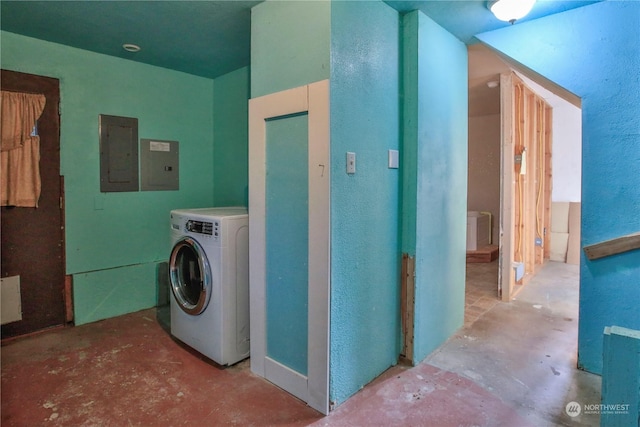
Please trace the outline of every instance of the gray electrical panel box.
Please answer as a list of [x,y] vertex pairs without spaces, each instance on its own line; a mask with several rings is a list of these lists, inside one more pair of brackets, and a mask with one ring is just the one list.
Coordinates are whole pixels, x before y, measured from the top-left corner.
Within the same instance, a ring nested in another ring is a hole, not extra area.
[[176,141],[169,141],[154,139],[140,139],[140,146],[141,186],[141,190],[148,191],[179,190],[179,143]]
[[106,115],[100,114],[99,119],[100,165],[100,192],[115,192],[138,191],[138,119],[132,118]]

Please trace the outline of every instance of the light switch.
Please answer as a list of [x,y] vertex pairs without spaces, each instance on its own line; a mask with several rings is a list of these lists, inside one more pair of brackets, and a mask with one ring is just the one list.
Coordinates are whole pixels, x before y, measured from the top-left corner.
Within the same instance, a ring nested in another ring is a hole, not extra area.
[[347,161],[346,170],[347,174],[355,174],[356,170],[356,154],[353,152],[347,152]]
[[398,150],[388,150],[388,168],[396,169],[399,168],[399,154]]

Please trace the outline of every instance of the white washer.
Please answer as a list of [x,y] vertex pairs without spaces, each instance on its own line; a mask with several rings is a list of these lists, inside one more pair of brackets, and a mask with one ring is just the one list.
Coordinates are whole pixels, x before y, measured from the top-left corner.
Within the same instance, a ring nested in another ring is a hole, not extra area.
[[249,287],[248,248],[248,217],[246,207],[171,210],[171,233],[172,249],[169,261],[171,296],[171,335],[223,366],[232,364],[249,357]]

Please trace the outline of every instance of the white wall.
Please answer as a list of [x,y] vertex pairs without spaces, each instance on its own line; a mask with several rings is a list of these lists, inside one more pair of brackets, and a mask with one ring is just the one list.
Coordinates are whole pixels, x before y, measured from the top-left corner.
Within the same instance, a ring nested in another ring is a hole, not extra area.
[[487,211],[492,213],[492,243],[497,244],[499,236],[501,152],[500,146],[501,124],[500,114],[485,115],[469,117],[468,164],[468,198],[467,211]]
[[517,73],[531,89],[545,99],[553,108],[552,182],[552,202],[581,202],[581,162],[582,140],[581,109],[537,84],[521,74]]

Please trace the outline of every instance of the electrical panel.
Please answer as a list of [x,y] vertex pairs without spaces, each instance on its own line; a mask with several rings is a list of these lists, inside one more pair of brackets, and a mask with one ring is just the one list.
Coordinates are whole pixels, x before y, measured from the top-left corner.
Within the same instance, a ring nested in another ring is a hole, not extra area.
[[138,120],[133,118],[105,115],[100,114],[99,119],[100,167],[100,192],[114,192],[137,191],[139,187],[138,172]]
[[169,141],[154,139],[140,139],[140,146],[141,186],[142,191],[156,191],[179,190],[179,143],[176,141]]

